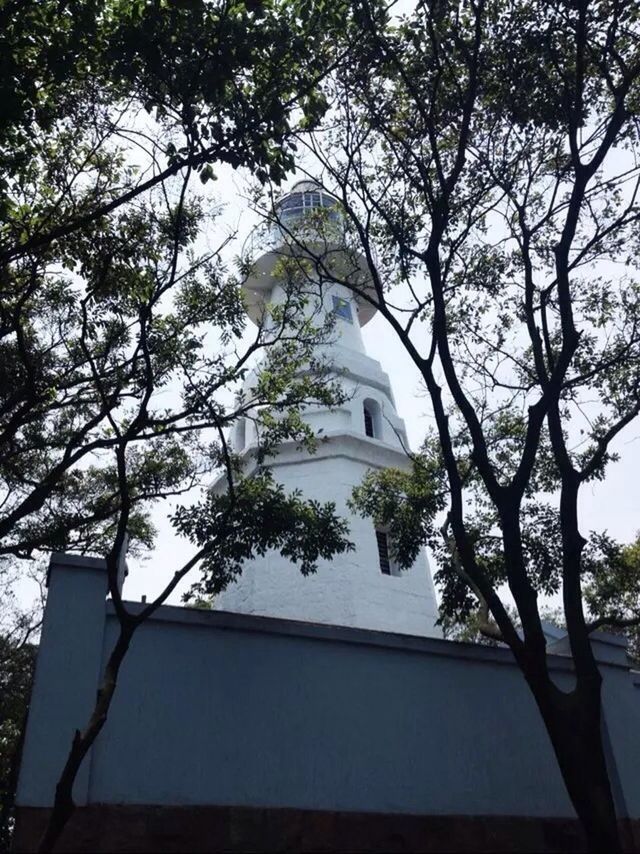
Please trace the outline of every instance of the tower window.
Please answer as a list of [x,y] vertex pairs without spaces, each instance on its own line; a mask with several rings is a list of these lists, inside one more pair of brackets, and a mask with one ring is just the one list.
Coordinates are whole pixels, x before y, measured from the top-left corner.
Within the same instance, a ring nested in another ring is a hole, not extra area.
[[380,439],[382,438],[381,410],[378,402],[372,399],[366,399],[363,403],[363,410],[365,434],[370,437]]
[[379,560],[380,569],[383,574],[392,575],[392,566],[389,551],[388,537],[385,531],[375,529]]
[[397,563],[393,558],[391,554],[391,545],[389,537],[386,531],[379,529],[375,530],[378,553],[380,570],[382,574],[393,576],[401,576],[401,569]]
[[364,411],[365,435],[372,437],[374,436],[373,418],[371,413],[365,405]]
[[350,323],[353,322],[351,310],[351,306],[348,300],[342,298],[334,295],[332,298],[333,300],[333,308],[334,314],[341,318],[346,320]]

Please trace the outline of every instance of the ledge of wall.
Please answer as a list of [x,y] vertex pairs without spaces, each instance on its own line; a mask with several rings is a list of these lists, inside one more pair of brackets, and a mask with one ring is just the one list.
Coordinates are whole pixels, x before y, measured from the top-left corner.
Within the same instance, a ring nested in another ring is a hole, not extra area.
[[[219,629],[280,635],[379,647],[475,661],[487,661],[511,666],[515,665],[513,654],[507,647],[494,647],[477,644],[365,629],[235,613],[228,611],[188,608],[177,606],[162,606],[151,616],[150,621],[181,623]],[[626,659],[625,644],[620,638],[602,633],[595,633],[593,639],[596,643],[596,658],[611,666],[629,670],[629,665]],[[570,673],[574,669],[565,646],[558,643],[549,648],[557,653],[549,656],[550,669]],[[126,601],[125,606],[133,614],[140,612],[147,606],[141,603]],[[107,602],[107,616],[116,615],[112,603]],[[608,646],[613,640],[614,655],[609,655]],[[599,654],[601,644],[607,651],[601,658]]]

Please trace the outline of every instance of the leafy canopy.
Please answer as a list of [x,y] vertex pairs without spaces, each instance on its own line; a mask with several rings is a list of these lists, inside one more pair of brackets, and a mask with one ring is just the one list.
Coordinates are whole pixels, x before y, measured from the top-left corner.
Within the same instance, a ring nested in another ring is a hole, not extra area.
[[[607,465],[619,455],[618,435],[637,419],[640,408],[640,278],[637,264],[640,174],[640,20],[635,2],[486,2],[419,4],[409,14],[392,17],[380,3],[358,2],[355,16],[365,33],[346,72],[324,84],[337,120],[303,139],[323,167],[328,187],[340,196],[360,252],[370,261],[374,292],[362,292],[388,320],[421,374],[433,406],[435,429],[415,461],[413,474],[373,474],[354,498],[363,511],[386,520],[395,532],[398,557],[408,563],[419,542],[431,544],[436,556],[445,624],[466,619],[474,610],[486,608],[524,665],[527,641],[543,649],[538,598],[561,592],[574,653],[579,649],[587,669],[594,667],[585,634],[602,615],[588,590],[607,571],[616,589],[626,588],[619,556],[624,551],[580,515],[579,497],[584,486],[606,476]],[[527,639],[524,646],[498,593],[507,584]],[[622,612],[640,618],[636,599],[635,610],[613,604],[607,619],[614,625]]]
[[[265,3],[146,0],[7,2],[1,4],[0,90],[6,107],[0,120],[0,465],[0,556],[29,557],[42,548],[108,552],[124,506],[132,542],[148,547],[155,535],[146,510],[156,500],[183,494],[229,463],[223,432],[250,407],[264,420],[270,407],[277,413],[280,436],[304,432],[300,416],[282,413],[319,393],[325,400],[333,394],[326,381],[296,374],[296,366],[308,364],[316,331],[283,317],[277,347],[261,328],[246,346],[241,281],[224,266],[220,248],[203,250],[203,234],[212,224],[214,205],[193,187],[212,178],[214,162],[250,167],[258,177],[280,181],[292,164],[292,130],[301,118],[313,127],[325,108],[317,83],[337,56],[333,30],[348,14],[348,5],[285,0]],[[235,407],[227,395],[245,380],[250,362],[267,346],[274,350],[249,400]],[[286,377],[273,378],[286,363]]]

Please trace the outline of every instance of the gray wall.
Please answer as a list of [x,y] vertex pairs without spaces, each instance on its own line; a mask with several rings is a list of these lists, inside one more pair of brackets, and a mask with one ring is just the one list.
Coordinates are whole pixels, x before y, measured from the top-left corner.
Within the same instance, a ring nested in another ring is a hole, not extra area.
[[[138,631],[124,666],[108,722],[86,763],[75,793],[78,803],[201,804],[298,807],[315,809],[467,815],[569,816],[573,814],[535,705],[508,651],[437,640],[247,616],[165,607]],[[73,728],[82,724],[95,697],[99,673],[114,642],[118,625],[105,597],[106,579],[100,563],[59,556],[54,561],[17,798],[20,806],[49,806]],[[611,765],[620,815],[640,816],[640,692],[626,666],[624,649],[617,639],[604,636],[594,645],[602,663]],[[567,656],[551,658],[558,681],[570,684],[572,674]]]

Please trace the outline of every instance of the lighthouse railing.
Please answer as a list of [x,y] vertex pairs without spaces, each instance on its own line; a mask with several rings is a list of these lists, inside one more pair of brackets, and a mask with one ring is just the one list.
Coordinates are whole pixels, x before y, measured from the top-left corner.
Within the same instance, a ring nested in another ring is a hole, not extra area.
[[[274,213],[273,217],[255,228],[248,236],[243,246],[242,257],[255,260],[263,254],[280,252],[284,255],[294,255],[298,253],[316,257],[321,261],[324,254],[342,251],[359,259],[359,267],[362,263],[364,254],[355,234],[349,229],[341,213],[334,207],[325,206],[311,210],[301,205],[282,209]],[[374,263],[377,267],[377,256],[374,248],[370,247]]]

